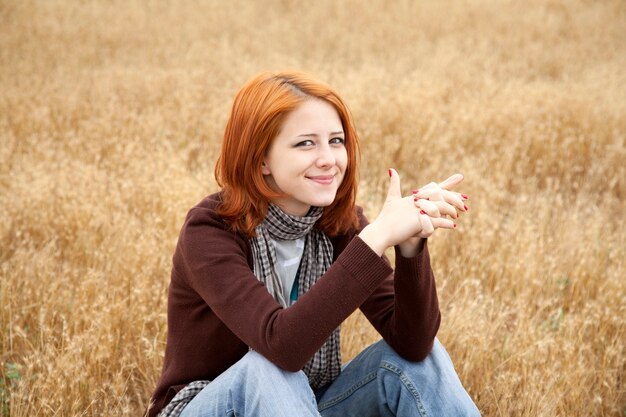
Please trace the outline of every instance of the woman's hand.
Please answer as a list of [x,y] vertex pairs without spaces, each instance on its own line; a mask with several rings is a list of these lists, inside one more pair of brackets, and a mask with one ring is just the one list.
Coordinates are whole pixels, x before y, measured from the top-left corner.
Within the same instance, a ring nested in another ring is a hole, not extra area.
[[[465,203],[468,198],[467,195],[452,191],[452,189],[463,181],[464,177],[460,174],[455,174],[439,184],[433,182],[413,192],[415,202],[422,212],[427,214],[429,218],[449,216],[456,220],[459,216],[459,212],[467,212],[469,209]],[[417,237],[412,237],[403,242],[399,243],[399,247],[403,256],[408,257],[414,256],[420,249],[424,238],[430,237],[434,231],[434,227],[423,230]],[[449,222],[441,227],[448,228]],[[453,222],[453,229],[457,225]]]
[[465,203],[468,198],[467,195],[452,191],[452,189],[462,182],[464,178],[463,175],[456,173],[441,183],[432,182],[421,188],[412,192],[416,200],[417,205],[431,217],[438,217],[447,215],[457,220],[459,212],[467,212],[469,209]]
[[380,255],[390,246],[399,245],[403,256],[411,257],[415,254],[419,246],[421,238],[429,237],[438,228],[454,229],[455,225],[453,221],[445,217],[446,214],[457,216],[456,210],[447,203],[443,186],[449,189],[461,181],[453,176],[440,185],[432,183],[420,190],[424,198],[419,197],[419,190],[414,196],[402,197],[399,176],[395,170],[389,169],[390,181],[388,195],[379,215],[372,223],[365,227],[359,235],[364,242]]

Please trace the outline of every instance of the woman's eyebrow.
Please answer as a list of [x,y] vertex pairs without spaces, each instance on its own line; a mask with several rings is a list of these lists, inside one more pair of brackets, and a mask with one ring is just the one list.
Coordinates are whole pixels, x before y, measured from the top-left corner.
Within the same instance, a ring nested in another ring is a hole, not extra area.
[[[309,133],[307,134],[300,134],[295,137],[318,137],[318,134],[313,133]],[[329,133],[331,136],[336,135],[344,135],[344,132],[342,131],[337,131]]]

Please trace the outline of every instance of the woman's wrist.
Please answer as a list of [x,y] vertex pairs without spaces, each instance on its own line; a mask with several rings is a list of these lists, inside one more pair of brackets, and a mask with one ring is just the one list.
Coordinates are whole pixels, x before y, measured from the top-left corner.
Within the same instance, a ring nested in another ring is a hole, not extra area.
[[419,237],[413,237],[399,244],[398,243],[398,247],[402,256],[406,258],[411,258],[417,255],[422,249],[424,245],[426,239]]
[[375,223],[371,223],[364,228],[359,234],[359,236],[363,242],[367,244],[372,250],[380,256],[382,256],[384,252],[387,248],[389,246],[384,239],[384,235],[377,230],[377,226]]

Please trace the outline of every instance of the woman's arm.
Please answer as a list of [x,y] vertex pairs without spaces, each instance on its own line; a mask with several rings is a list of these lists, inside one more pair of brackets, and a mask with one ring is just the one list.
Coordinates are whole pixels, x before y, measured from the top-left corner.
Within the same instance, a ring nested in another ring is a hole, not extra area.
[[386,279],[361,306],[361,310],[373,326],[396,352],[408,360],[417,361],[423,360],[431,351],[433,342],[439,328],[440,320],[440,314],[435,281],[431,267],[427,244],[425,240],[421,250],[411,258],[405,258],[397,247],[395,253],[395,269],[394,274]]
[[358,237],[353,238],[322,278],[290,308],[284,309],[278,304],[254,275],[248,262],[249,251],[246,239],[226,229],[209,208],[197,207],[191,211],[183,228],[174,260],[175,266],[189,286],[200,295],[218,318],[242,341],[284,369],[294,371],[301,369],[335,329],[374,292],[393,271],[386,262]]
[[[443,217],[458,218],[457,209],[463,212],[469,210],[463,202],[467,197],[449,190],[463,181],[463,175],[455,174],[440,184],[432,183],[413,192],[413,208],[409,203],[409,198],[401,198],[399,177],[394,170],[390,170],[390,187],[386,203],[377,219],[370,225],[364,226],[360,236],[378,252],[391,242],[395,242],[395,270],[393,278],[386,279],[361,307],[363,313],[388,343],[402,356],[409,360],[419,361],[424,359],[430,351],[440,323],[440,314],[434,278],[430,264],[426,238],[432,234],[436,228],[455,228],[453,221]],[[406,228],[393,228],[405,224]]]

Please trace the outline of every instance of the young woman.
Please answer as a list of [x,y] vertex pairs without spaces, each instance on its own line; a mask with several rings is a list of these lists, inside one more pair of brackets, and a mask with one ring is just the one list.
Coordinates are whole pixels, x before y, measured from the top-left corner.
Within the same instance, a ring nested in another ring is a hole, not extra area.
[[[359,141],[347,107],[331,88],[301,73],[262,73],[246,84],[237,95],[224,134],[222,151],[215,170],[222,191],[207,197],[189,211],[175,250],[168,300],[168,332],[164,367],[154,395],[150,416],[237,416],[241,417],[320,416],[476,416],[480,414],[461,384],[447,353],[436,338],[440,319],[435,283],[430,265],[426,239],[439,228],[454,229],[458,213],[466,211],[466,196],[451,190],[464,178],[458,174],[439,184],[432,183],[407,197],[401,197],[399,174],[391,168],[388,197],[377,218],[370,224],[356,204]],[[340,324],[359,307],[383,338],[342,367],[340,344]],[[391,268],[383,253],[389,246],[396,249],[395,271]]]

